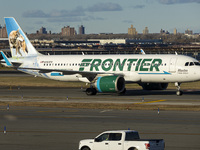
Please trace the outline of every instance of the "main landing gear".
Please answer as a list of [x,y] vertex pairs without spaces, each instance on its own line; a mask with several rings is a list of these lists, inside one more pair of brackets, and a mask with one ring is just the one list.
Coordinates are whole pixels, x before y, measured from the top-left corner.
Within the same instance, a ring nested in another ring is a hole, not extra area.
[[89,95],[96,95],[97,94],[97,90],[91,86],[91,87],[86,89],[86,94]]
[[176,82],[175,81],[175,85],[177,89],[176,94],[177,96],[181,96],[183,93],[180,89],[180,84],[182,83]]

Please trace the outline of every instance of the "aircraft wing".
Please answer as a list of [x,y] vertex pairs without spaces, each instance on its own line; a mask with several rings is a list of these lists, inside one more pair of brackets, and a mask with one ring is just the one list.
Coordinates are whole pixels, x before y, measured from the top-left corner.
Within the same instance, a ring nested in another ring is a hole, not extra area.
[[62,72],[63,75],[79,74],[80,74],[84,77],[88,78],[88,79],[90,78],[91,82],[97,75],[101,74],[102,76],[102,74],[109,75],[119,75],[123,76],[125,75],[121,74],[112,73],[92,71],[93,72],[89,71],[80,71],[74,70],[70,69],[72,70],[62,69],[51,69],[37,68],[21,67],[16,68],[20,70],[26,69],[24,70],[38,70],[40,74],[41,73],[51,73],[58,72]]

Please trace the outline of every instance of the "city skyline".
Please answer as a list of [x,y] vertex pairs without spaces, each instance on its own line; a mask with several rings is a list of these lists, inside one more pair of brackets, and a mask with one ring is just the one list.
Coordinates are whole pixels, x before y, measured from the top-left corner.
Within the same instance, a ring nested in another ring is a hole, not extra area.
[[146,26],[148,28],[150,33],[159,33],[162,28],[172,33],[176,27],[178,32],[183,33],[188,29],[193,30],[193,33],[200,33],[200,22],[198,19],[198,14],[200,14],[200,0],[134,0],[136,1],[128,0],[123,1],[117,0],[103,0],[99,1],[85,0],[86,1],[78,0],[74,1],[70,0],[66,1],[59,0],[55,1],[45,0],[40,0],[30,1],[27,3],[22,0],[15,1],[13,0],[2,2],[0,9],[0,24],[4,27],[4,17],[15,17],[18,22],[26,33],[33,33],[37,30],[43,25],[48,31],[52,31],[52,33],[57,33],[61,32],[61,28],[65,26],[71,26],[77,29],[82,25],[85,27],[85,34],[100,33],[128,33],[128,28],[132,25],[137,29],[138,33],[142,33]]

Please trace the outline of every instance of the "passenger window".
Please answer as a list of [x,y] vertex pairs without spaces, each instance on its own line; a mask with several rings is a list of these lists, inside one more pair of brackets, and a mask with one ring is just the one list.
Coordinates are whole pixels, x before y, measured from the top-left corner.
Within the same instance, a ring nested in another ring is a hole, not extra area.
[[125,141],[131,141],[140,139],[139,134],[136,132],[127,132],[126,134]]
[[100,137],[95,138],[95,142],[99,142],[106,141],[109,139],[109,133],[106,133],[99,136]]
[[109,136],[109,141],[120,141],[122,136],[122,134],[120,133],[110,133]]

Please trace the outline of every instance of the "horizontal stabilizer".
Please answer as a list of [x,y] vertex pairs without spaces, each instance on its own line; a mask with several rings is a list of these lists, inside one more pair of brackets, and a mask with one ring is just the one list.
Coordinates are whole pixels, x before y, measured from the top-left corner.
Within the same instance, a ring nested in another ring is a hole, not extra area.
[[1,51],[1,54],[3,57],[7,66],[10,67],[14,66],[13,65],[8,59],[6,55],[5,55],[3,51]]
[[1,55],[3,56],[4,60],[1,60],[1,63],[7,63],[5,64],[9,67],[17,68],[23,63],[17,62],[11,62],[4,53],[5,52],[1,51]]

